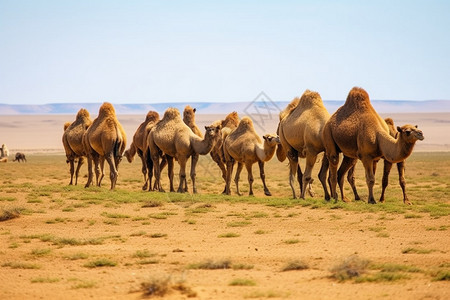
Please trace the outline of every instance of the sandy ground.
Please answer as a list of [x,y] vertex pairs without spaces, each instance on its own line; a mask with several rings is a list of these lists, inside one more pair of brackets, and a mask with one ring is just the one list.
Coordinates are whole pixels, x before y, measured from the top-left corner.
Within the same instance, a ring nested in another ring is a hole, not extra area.
[[[63,132],[63,124],[66,122],[71,122],[75,120],[75,115],[0,115],[0,143],[7,145],[11,152],[21,151],[26,153],[63,151],[61,139]],[[450,134],[447,133],[450,128],[450,113],[399,114],[393,113],[391,114],[382,114],[382,117],[392,117],[397,125],[409,124],[418,125],[420,129],[424,132],[425,140],[416,144],[415,151],[450,151]],[[141,115],[119,115],[118,118],[125,130],[130,144],[135,131],[139,125],[145,118],[145,114]],[[256,130],[261,134],[276,132],[278,120],[275,116],[252,116],[254,121]],[[200,128],[211,123],[215,120],[222,119],[225,115],[197,115],[196,118],[197,123]],[[96,115],[92,114],[93,119]]]

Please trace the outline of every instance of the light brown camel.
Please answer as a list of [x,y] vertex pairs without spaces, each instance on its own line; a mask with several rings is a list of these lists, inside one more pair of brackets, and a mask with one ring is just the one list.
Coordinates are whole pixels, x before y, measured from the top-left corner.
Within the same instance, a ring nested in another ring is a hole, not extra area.
[[0,156],[2,158],[6,157],[7,159],[9,156],[9,151],[6,145],[4,144],[2,144]]
[[[75,121],[71,123],[68,122],[64,124],[64,132],[62,138],[62,140],[66,155],[66,161],[70,166],[70,181],[69,185],[73,185],[73,178],[75,172],[75,185],[77,185],[79,171],[84,162],[84,158],[86,154],[83,144],[83,136],[87,129],[92,123],[89,112],[86,109],[82,108],[77,113]],[[78,162],[76,172],[74,167],[76,159]]]
[[88,180],[85,187],[89,187],[92,182],[93,177],[92,162],[93,161],[95,165],[95,170],[97,177],[97,185],[100,186],[101,178],[99,181],[100,170],[99,163],[102,158],[106,159],[110,167],[110,171],[111,189],[114,189],[118,178],[118,167],[126,146],[126,134],[123,128],[117,119],[113,105],[105,101],[100,107],[98,116],[87,130],[84,136],[83,141],[88,158],[88,170],[89,168]]
[[[297,170],[300,172],[298,178],[302,178],[301,183],[299,179],[301,193],[300,198],[304,199],[305,195],[306,187],[312,183],[311,174],[317,158],[318,154],[325,150],[322,139],[322,130],[330,115],[324,105],[319,93],[307,89],[300,98],[295,98],[280,115],[280,122],[278,128],[278,134],[280,138],[281,146],[289,160],[290,171],[289,181],[292,191],[294,200],[296,197],[294,182],[294,178]],[[328,159],[324,156],[319,174],[319,178],[323,186],[325,199],[329,201],[330,197],[326,184],[326,177],[328,169]],[[306,158],[306,165],[304,174],[301,174],[301,170],[299,166],[299,158]]]
[[184,108],[183,115],[183,122],[190,127],[193,132],[198,136],[202,138],[203,136],[200,130],[196,124],[195,122],[195,118],[196,108],[192,108],[192,107],[188,105]]
[[[413,204],[409,200],[406,193],[406,181],[404,176],[405,168],[405,161],[397,162],[397,167],[399,178],[399,183],[401,187],[403,194],[403,202],[409,205]],[[384,159],[384,165],[382,181],[382,190],[379,202],[383,203],[385,200],[385,191],[388,185],[389,179],[389,175],[393,164],[390,162]],[[360,200],[360,197],[356,189],[354,171],[357,159],[354,164],[348,171],[347,179],[351,186],[355,199],[356,200]],[[389,128],[389,133],[392,137],[397,138],[399,133],[394,124],[393,120],[390,118],[386,118],[385,121]],[[343,176],[341,168],[339,168],[338,173],[338,183],[341,189],[343,189]]]
[[[226,183],[226,168],[224,155],[223,150],[223,141],[226,136],[239,125],[239,118],[237,112],[234,111],[226,116],[224,120],[219,120],[213,123],[214,125],[220,124],[222,128],[221,131],[222,133],[219,138],[217,142],[211,151],[210,155],[213,160],[219,167],[222,173],[222,177]],[[226,192],[226,186],[222,193]]]
[[[350,159],[350,163],[346,159],[342,160],[348,164],[343,167],[343,173],[344,175],[353,164],[351,160],[359,158],[362,162],[365,168],[366,180],[369,192],[368,203],[376,203],[373,194],[373,188],[375,181],[376,162],[382,157],[392,163],[404,161],[411,153],[417,140],[424,140],[422,132],[413,126],[406,125],[398,129],[401,133],[397,139],[389,135],[389,129],[387,124],[376,112],[370,102],[369,96],[363,88],[354,87],[349,93],[345,103],[332,115],[326,124],[323,131],[323,139],[326,150],[326,154],[330,163],[330,177],[331,193],[337,201],[336,185],[337,183],[337,168],[339,161],[339,152]],[[344,201],[349,201],[344,196],[342,189],[341,196]]]
[[144,178],[144,184],[142,188],[144,191],[151,187],[153,172],[153,165],[151,159],[147,160],[145,154],[147,146],[147,142],[146,141],[148,133],[151,129],[159,120],[159,114],[155,111],[149,111],[146,116],[146,119],[140,124],[135,133],[133,137],[133,140],[128,150],[125,151],[124,154],[130,164],[134,160],[134,156],[137,154],[141,160],[142,164],[142,171]]
[[240,195],[238,181],[244,164],[248,173],[249,191],[249,195],[253,195],[252,185],[254,181],[252,171],[252,165],[257,162],[259,166],[261,179],[263,183],[265,195],[272,196],[265,182],[264,163],[270,160],[274,155],[276,148],[280,141],[277,135],[269,134],[263,135],[264,143],[261,141],[254,128],[252,120],[248,117],[243,117],[237,128],[225,137],[223,144],[224,157],[227,165],[226,188],[225,193],[229,196],[231,193],[230,188],[231,178],[234,165],[237,161],[238,164],[235,177],[236,190],[238,195]]
[[173,158],[177,159],[180,166],[180,180],[178,192],[185,192],[183,187],[186,183],[186,162],[190,156],[194,157],[191,164],[191,170],[190,174],[193,187],[193,193],[197,193],[195,181],[196,174],[195,170],[198,159],[198,156],[193,156],[195,154],[204,155],[210,152],[217,140],[220,130],[220,126],[205,126],[205,137],[201,138],[194,133],[189,126],[184,123],[177,108],[170,108],[165,111],[163,118],[153,127],[148,136],[147,140],[155,171],[155,179],[157,183],[157,188],[163,192],[160,182],[160,171],[159,158],[163,152],[168,160],[168,166],[170,182],[170,191],[174,191],[173,182]]

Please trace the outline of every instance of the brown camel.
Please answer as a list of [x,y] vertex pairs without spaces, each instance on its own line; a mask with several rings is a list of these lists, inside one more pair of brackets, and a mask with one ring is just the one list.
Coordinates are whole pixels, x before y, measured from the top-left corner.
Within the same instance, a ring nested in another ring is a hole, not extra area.
[[183,122],[190,127],[193,132],[198,136],[202,138],[203,136],[200,130],[196,124],[195,121],[195,116],[196,108],[192,108],[191,106],[187,105],[184,110],[183,113]]
[[259,166],[261,179],[263,183],[265,196],[272,196],[265,182],[264,163],[270,160],[274,155],[276,148],[280,141],[277,135],[269,134],[263,135],[264,143],[262,143],[254,128],[252,120],[248,117],[243,117],[237,128],[225,137],[223,145],[224,156],[227,166],[226,187],[225,194],[231,195],[230,186],[232,173],[234,165],[237,161],[238,164],[235,177],[236,190],[238,195],[240,195],[238,183],[240,174],[244,165],[248,171],[249,195],[253,195],[252,185],[254,180],[252,173],[252,165],[257,162]]
[[[87,129],[92,123],[89,112],[86,109],[82,108],[77,112],[76,118],[74,122],[70,123],[69,122],[64,124],[64,132],[62,138],[62,140],[66,155],[66,162],[70,164],[70,181],[69,185],[73,185],[73,178],[75,172],[75,185],[77,185],[79,171],[84,162],[84,158],[86,155],[82,140],[83,140],[83,136]],[[76,172],[74,167],[76,159],[78,162]]]
[[100,107],[98,116],[87,130],[83,138],[83,142],[88,159],[88,170],[89,168],[88,180],[85,187],[89,187],[93,179],[92,162],[93,161],[95,165],[95,170],[97,177],[97,185],[100,186],[101,178],[99,181],[100,169],[99,164],[102,158],[106,159],[110,167],[110,171],[111,189],[114,189],[118,178],[118,167],[126,146],[126,133],[117,119],[113,105],[105,101]]
[[[376,164],[382,156],[391,163],[395,163],[403,161],[411,154],[417,140],[424,140],[422,132],[413,126],[407,125],[397,128],[401,135],[396,139],[389,135],[389,129],[387,124],[376,112],[370,102],[369,96],[365,90],[361,88],[355,87],[349,93],[345,103],[333,114],[325,125],[323,132],[323,139],[326,150],[326,154],[330,163],[330,177],[331,193],[337,201],[336,185],[337,183],[337,168],[339,161],[339,153],[342,152],[344,156],[343,164],[345,163],[342,174],[345,174],[353,164],[352,159],[360,159],[364,166],[369,194],[368,203],[376,203],[373,194],[373,188],[375,181],[375,176]],[[344,201],[348,201],[344,196],[342,189],[341,196]]]
[[[212,124],[220,124],[222,128],[221,130],[222,134],[219,137],[217,142],[211,151],[210,155],[214,162],[218,165],[221,170],[223,179],[226,183],[226,168],[224,155],[223,150],[223,141],[226,136],[227,135],[238,126],[239,122],[239,118],[237,112],[232,112],[226,116],[224,120],[218,120]],[[222,193],[226,192],[226,186]]]
[[[322,139],[322,131],[325,124],[330,116],[324,105],[319,93],[308,90],[306,90],[300,98],[295,98],[280,115],[280,121],[278,129],[278,134],[280,138],[281,146],[289,160],[290,172],[289,181],[295,200],[296,196],[294,185],[294,178],[298,169],[300,171],[298,178],[302,178],[301,183],[299,179],[301,193],[300,198],[304,199],[307,185],[312,183],[311,173],[317,158],[318,154],[325,150]],[[330,197],[326,184],[326,174],[328,170],[328,159],[324,156],[321,169],[319,173],[319,178],[323,186],[325,199],[329,201]],[[298,163],[298,158],[306,158],[306,166],[304,174],[301,174],[301,170]],[[280,154],[276,155],[280,158]]]
[[173,184],[173,157],[177,160],[180,166],[180,180],[178,192],[185,192],[184,186],[186,183],[186,163],[189,157],[192,156],[191,170],[190,174],[193,187],[193,193],[197,193],[195,181],[196,174],[195,170],[198,159],[198,155],[204,155],[210,152],[217,140],[220,130],[220,126],[205,126],[205,137],[201,138],[194,133],[189,126],[184,123],[177,108],[170,108],[165,111],[163,118],[153,127],[148,136],[147,140],[155,171],[155,178],[158,190],[163,191],[160,182],[160,171],[159,158],[162,152],[166,155],[168,163],[168,167],[170,182],[170,192],[174,191]]
[[13,162],[18,161],[20,164],[21,160],[23,162],[27,162],[27,160],[25,154],[20,152],[17,152],[15,155],[15,159],[14,157]]
[[134,160],[134,156],[137,154],[141,160],[142,164],[142,171],[144,178],[144,184],[142,188],[143,190],[147,190],[147,188],[151,188],[152,175],[153,171],[153,165],[151,159],[147,160],[145,154],[146,149],[147,145],[146,141],[148,133],[151,129],[159,120],[159,114],[154,111],[149,111],[146,116],[145,121],[140,124],[135,133],[133,137],[133,140],[128,150],[125,151],[124,154],[130,164]]
[[[399,178],[399,183],[402,189],[403,195],[403,201],[405,204],[412,205],[407,196],[406,191],[406,181],[404,176],[405,168],[405,161],[397,162],[397,167]],[[389,179],[389,175],[393,164],[390,162],[384,159],[384,166],[382,182],[382,191],[379,202],[383,203],[385,200],[385,191],[388,185]],[[348,172],[347,179],[350,184],[354,194],[355,200],[361,200],[356,188],[354,173],[355,165],[353,165]],[[397,138],[399,133],[396,128],[392,119],[387,117],[385,120],[389,128],[389,133],[392,137]],[[343,190],[343,176],[341,168],[339,168],[338,173],[338,183]]]

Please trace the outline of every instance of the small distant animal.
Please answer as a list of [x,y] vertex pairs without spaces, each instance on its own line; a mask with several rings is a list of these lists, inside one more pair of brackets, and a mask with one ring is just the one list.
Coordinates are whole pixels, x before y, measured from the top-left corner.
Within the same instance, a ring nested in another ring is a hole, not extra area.
[[25,155],[26,154],[20,153],[22,152],[17,152],[15,156],[15,159],[12,161],[18,161],[20,164],[21,160],[23,162],[27,162]]

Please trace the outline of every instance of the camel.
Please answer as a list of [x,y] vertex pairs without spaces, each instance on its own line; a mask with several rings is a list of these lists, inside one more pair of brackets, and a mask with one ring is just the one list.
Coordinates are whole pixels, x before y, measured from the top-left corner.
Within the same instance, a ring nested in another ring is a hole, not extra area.
[[[239,125],[239,118],[237,112],[234,111],[226,116],[224,120],[219,120],[212,124],[220,124],[222,128],[221,130],[222,134],[219,137],[217,142],[211,151],[210,155],[213,160],[219,167],[222,173],[222,177],[226,183],[226,168],[224,155],[223,150],[223,141],[226,136]],[[226,192],[226,186],[222,193]]]
[[[396,139],[389,135],[389,128],[385,121],[380,117],[372,106],[367,92],[363,89],[355,86],[349,93],[345,103],[332,115],[325,125],[323,132],[323,139],[327,155],[330,165],[330,177],[331,193],[337,201],[336,185],[337,183],[337,168],[339,161],[339,154],[341,151],[345,157],[341,166],[344,175],[352,165],[354,160],[359,158],[362,162],[365,168],[366,180],[369,192],[368,203],[375,204],[376,202],[373,195],[373,188],[375,181],[375,175],[376,165],[379,159],[383,157],[391,163],[395,163],[403,161],[411,154],[416,142],[424,139],[423,133],[414,126],[408,125],[396,128],[400,133],[399,137]],[[349,200],[345,197],[341,189],[341,196],[344,202]]]
[[[149,111],[146,116],[146,119],[140,124],[135,133],[133,137],[133,140],[128,150],[125,151],[124,154],[130,164],[134,159],[134,157],[137,153],[141,160],[142,164],[142,171],[144,178],[144,184],[142,188],[143,190],[147,190],[147,188],[151,188],[151,184],[152,178],[153,167],[151,159],[147,161],[145,153],[147,147],[146,142],[147,134],[151,129],[159,120],[159,114],[154,111]],[[152,165],[147,165],[150,163]]]
[[110,167],[110,171],[111,189],[114,189],[118,178],[118,167],[126,146],[126,134],[122,126],[117,119],[113,105],[105,101],[100,107],[98,116],[87,130],[83,138],[83,142],[88,159],[88,180],[85,187],[89,187],[92,182],[93,177],[92,166],[93,161],[95,165],[95,170],[97,177],[97,186],[100,186],[101,180],[98,180],[100,173],[99,163],[102,158],[106,160]]
[[264,143],[262,143],[254,128],[252,120],[248,117],[243,117],[237,128],[226,136],[223,143],[223,148],[227,174],[226,179],[226,188],[225,193],[230,196],[230,185],[233,168],[236,161],[238,164],[235,177],[235,181],[237,194],[240,195],[238,182],[240,174],[244,165],[247,169],[249,186],[249,195],[253,195],[252,185],[254,180],[252,173],[252,165],[257,162],[259,166],[261,179],[263,183],[265,196],[272,196],[265,182],[264,163],[270,160],[274,155],[276,148],[276,146],[281,142],[276,134],[267,134],[263,136],[264,140]]
[[[65,150],[67,160],[65,161],[70,164],[70,181],[69,185],[73,185],[74,170],[75,172],[75,185],[77,185],[79,171],[84,162],[84,157],[86,154],[83,144],[83,136],[87,129],[92,123],[89,112],[86,109],[82,108],[78,112],[75,120],[73,123],[67,122],[64,125],[64,132],[62,138],[63,145]],[[78,162],[76,172],[74,167],[76,159]],[[16,158],[17,160],[17,153]]]
[[2,147],[0,149],[1,153],[0,151],[0,158],[4,158],[4,157],[8,158],[9,156],[9,151],[6,145],[4,144],[2,144]]
[[[295,98],[280,115],[280,122],[278,128],[278,133],[283,151],[289,160],[290,171],[289,180],[294,200],[296,197],[294,182],[294,178],[297,171],[299,171],[298,178],[300,186],[300,198],[305,199],[305,195],[306,187],[311,185],[312,181],[311,174],[318,155],[325,150],[322,139],[322,130],[330,115],[324,105],[319,93],[307,89],[300,98]],[[330,199],[327,187],[326,177],[328,169],[328,159],[324,156],[319,174],[319,178],[323,187],[326,201]],[[301,170],[298,163],[298,158],[306,158],[306,166],[304,174],[301,174]],[[280,159],[279,151],[277,149],[277,157]]]
[[15,159],[14,157],[13,162],[18,161],[20,164],[21,160],[23,162],[27,162],[27,160],[24,153],[18,152],[15,155]]
[[191,128],[191,129],[194,133],[195,134],[201,138],[203,137],[203,136],[200,130],[197,126],[195,122],[195,116],[196,108],[192,108],[191,106],[187,105],[184,110],[183,113],[183,122]]
[[197,193],[195,181],[196,174],[195,170],[198,159],[198,155],[204,155],[210,152],[216,142],[220,133],[220,125],[216,126],[205,126],[205,137],[201,138],[194,133],[189,126],[184,123],[177,108],[168,108],[165,112],[163,118],[151,130],[147,138],[147,141],[155,171],[155,178],[158,190],[163,191],[160,182],[160,171],[159,158],[162,152],[167,158],[170,183],[170,191],[174,192],[173,183],[173,158],[177,159],[180,166],[180,170],[179,174],[180,178],[178,192],[185,192],[184,185],[186,185],[186,163],[189,157],[192,156],[191,170],[190,174],[193,187],[193,193]]
[[[406,191],[406,181],[404,176],[405,168],[405,161],[397,162],[397,167],[399,178],[399,183],[401,187],[403,195],[403,202],[408,205],[412,205],[407,196]],[[382,182],[382,190],[379,202],[383,203],[385,200],[385,191],[388,185],[389,179],[389,175],[393,164],[388,161],[384,159],[384,166]],[[354,174],[355,164],[350,168],[348,172],[347,179],[351,186],[355,199],[356,200],[360,200],[360,197],[357,191],[355,183],[355,179]],[[390,118],[386,118],[385,121],[389,128],[389,133],[392,137],[397,138],[399,133],[394,125],[394,121]],[[343,176],[341,168],[339,168],[338,173],[338,183],[341,189],[343,188]]]

